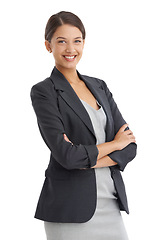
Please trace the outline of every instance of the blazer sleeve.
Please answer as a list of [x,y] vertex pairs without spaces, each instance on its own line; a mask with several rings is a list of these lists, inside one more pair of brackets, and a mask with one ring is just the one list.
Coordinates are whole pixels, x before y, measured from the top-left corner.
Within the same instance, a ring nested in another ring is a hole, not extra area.
[[36,114],[37,118],[38,125],[43,139],[49,148],[54,159],[65,168],[69,170],[73,169],[90,168],[95,165],[97,161],[98,151],[96,145],[80,145],[82,144],[77,145],[70,143],[64,140],[64,135],[65,131],[62,118],[58,108],[57,99],[57,95],[56,91],[53,86],[52,90],[48,86],[44,84],[38,83],[32,87],[31,92],[31,98],[33,107]]
[[[137,150],[137,144],[133,143],[132,143],[123,149],[119,151],[115,151],[111,153],[108,155],[113,161],[117,162],[120,170],[123,171],[128,163],[135,158]],[[112,94],[109,90],[105,82],[103,81],[102,80],[103,88],[106,93],[110,106],[114,123],[115,135],[119,130],[126,122],[123,118],[113,98]]]

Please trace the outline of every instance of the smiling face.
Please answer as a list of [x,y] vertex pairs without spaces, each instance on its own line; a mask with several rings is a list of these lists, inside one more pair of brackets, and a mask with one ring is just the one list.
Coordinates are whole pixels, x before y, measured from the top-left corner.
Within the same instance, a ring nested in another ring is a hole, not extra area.
[[65,68],[66,69],[70,69],[75,70],[78,63],[81,58],[83,52],[84,44],[84,39],[83,39],[81,31],[76,27],[75,27],[71,25],[65,24],[59,27],[58,27],[52,38],[50,43],[47,41],[45,41],[45,44],[48,51],[52,52],[55,60],[55,64],[58,69],[60,70]]

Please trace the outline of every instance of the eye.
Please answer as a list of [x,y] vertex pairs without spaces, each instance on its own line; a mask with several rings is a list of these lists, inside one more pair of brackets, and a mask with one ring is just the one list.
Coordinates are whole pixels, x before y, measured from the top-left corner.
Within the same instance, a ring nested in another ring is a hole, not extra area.
[[65,43],[65,41],[63,40],[59,40],[58,43]]
[[79,40],[75,40],[75,43],[81,43],[83,41]]

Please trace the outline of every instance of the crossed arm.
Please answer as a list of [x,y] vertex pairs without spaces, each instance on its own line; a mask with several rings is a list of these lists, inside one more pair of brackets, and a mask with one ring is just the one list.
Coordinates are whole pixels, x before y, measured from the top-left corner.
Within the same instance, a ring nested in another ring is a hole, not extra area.
[[[117,162],[114,161],[107,155],[115,151],[121,150],[123,149],[131,143],[135,143],[136,141],[132,131],[130,130],[125,130],[128,126],[128,124],[124,124],[119,130],[115,136],[114,140],[110,142],[106,142],[102,144],[97,145],[98,152],[99,152],[96,165],[91,168],[99,168],[111,166],[117,165]],[[71,142],[65,134],[64,133],[64,138],[66,141],[71,143]]]
[[38,124],[42,137],[46,144],[53,154],[56,161],[65,168],[70,170],[72,169],[95,168],[111,166],[118,164],[119,170],[123,171],[128,163],[135,157],[137,147],[135,143],[135,138],[130,130],[126,130],[127,125],[121,114],[118,109],[117,106],[112,97],[112,95],[109,91],[106,85],[104,85],[104,89],[109,102],[112,116],[114,123],[114,127],[115,137],[112,141],[97,145],[83,145],[81,144],[77,145],[73,144],[73,148],[68,142],[70,142],[66,135],[63,135],[65,131],[62,123],[63,121],[57,105],[57,93],[50,86],[47,81],[46,81],[33,86],[31,90],[31,94],[32,104],[34,108],[37,118]]

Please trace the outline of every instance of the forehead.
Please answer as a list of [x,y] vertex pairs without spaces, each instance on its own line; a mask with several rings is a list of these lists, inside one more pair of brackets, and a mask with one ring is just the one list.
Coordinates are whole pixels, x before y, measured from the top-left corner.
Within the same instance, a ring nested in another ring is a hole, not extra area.
[[54,33],[53,38],[62,37],[69,39],[69,38],[73,38],[82,37],[82,34],[80,30],[76,27],[71,25],[65,24],[57,28],[56,32]]

